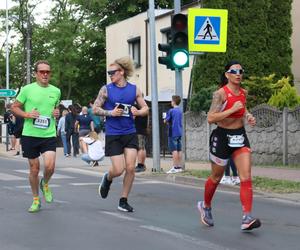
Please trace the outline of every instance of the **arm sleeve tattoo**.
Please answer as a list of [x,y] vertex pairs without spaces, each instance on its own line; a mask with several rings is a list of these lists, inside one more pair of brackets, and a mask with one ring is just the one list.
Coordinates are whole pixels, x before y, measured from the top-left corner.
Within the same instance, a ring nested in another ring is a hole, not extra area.
[[211,105],[209,112],[220,112],[222,107],[222,96],[219,91],[215,91],[213,95],[213,97]]
[[93,113],[100,116],[111,116],[112,111],[104,110],[102,107],[104,104],[107,98],[107,89],[105,84],[100,90],[96,99],[94,103],[93,109]]

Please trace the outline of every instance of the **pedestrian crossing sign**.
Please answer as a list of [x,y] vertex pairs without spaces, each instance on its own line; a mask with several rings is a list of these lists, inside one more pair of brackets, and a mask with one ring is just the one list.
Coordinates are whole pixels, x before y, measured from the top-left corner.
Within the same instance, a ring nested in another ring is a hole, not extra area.
[[226,52],[227,36],[228,11],[224,9],[211,9],[193,8],[188,9],[188,28],[189,50],[189,54],[196,54],[200,52]]

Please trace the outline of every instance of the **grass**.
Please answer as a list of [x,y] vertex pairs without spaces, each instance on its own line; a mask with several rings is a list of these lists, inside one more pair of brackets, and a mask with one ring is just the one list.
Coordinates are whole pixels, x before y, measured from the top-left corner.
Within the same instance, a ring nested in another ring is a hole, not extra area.
[[[254,176],[253,179],[253,185],[254,189],[263,191],[267,191],[277,193],[300,193],[300,182],[295,181],[281,180],[273,179],[271,178]],[[199,178],[206,178],[210,175],[211,171],[209,170],[187,170],[182,173],[182,175],[189,176],[191,176]]]

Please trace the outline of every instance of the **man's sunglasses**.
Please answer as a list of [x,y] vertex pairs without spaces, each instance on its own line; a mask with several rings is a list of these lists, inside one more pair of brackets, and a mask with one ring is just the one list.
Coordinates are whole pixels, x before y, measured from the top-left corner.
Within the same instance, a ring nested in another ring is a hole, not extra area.
[[45,70],[38,70],[38,74],[39,73],[43,75],[47,74],[47,75],[51,74],[51,71]]
[[118,69],[114,70],[111,70],[107,71],[107,74],[110,76],[112,76],[118,71],[120,70]]
[[242,69],[231,69],[227,71],[227,73],[236,74],[242,75],[245,71]]

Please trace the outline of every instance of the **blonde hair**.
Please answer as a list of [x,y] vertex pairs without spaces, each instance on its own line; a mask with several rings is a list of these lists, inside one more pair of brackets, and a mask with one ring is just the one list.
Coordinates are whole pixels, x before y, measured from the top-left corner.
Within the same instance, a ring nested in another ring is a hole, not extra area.
[[124,75],[125,79],[132,76],[133,74],[134,69],[134,65],[133,61],[130,57],[126,56],[115,60],[111,65],[115,65],[120,67],[120,68],[124,70]]
[[68,110],[63,110],[62,115],[63,116],[67,115],[69,113]]
[[93,139],[95,140],[99,140],[98,135],[95,131],[90,131],[92,132],[89,132],[88,136]]

